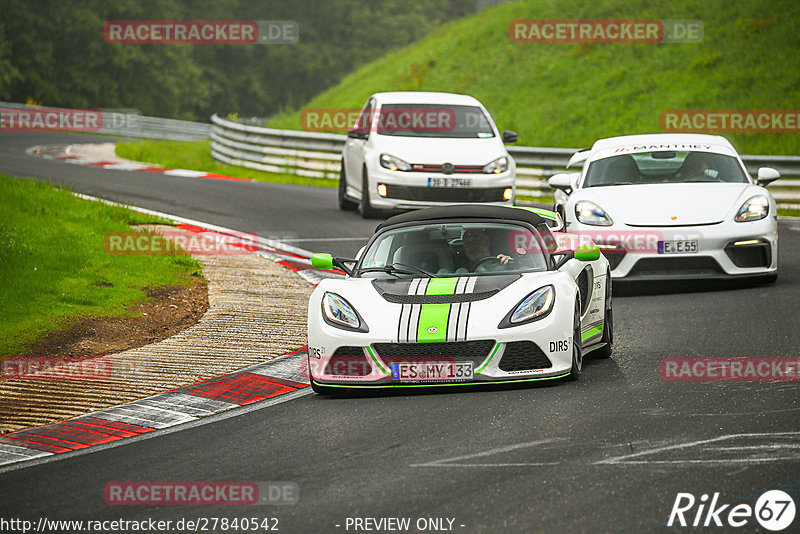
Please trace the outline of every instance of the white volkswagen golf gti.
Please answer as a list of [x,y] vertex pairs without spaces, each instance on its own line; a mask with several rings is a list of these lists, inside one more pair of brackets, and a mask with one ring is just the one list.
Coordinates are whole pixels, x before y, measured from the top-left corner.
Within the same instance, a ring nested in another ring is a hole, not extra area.
[[481,203],[501,205],[513,205],[515,190],[515,164],[503,144],[517,141],[517,133],[510,131],[499,132],[489,113],[477,99],[466,95],[429,92],[386,92],[373,94],[362,109],[354,127],[348,130],[348,138],[343,151],[338,197],[339,207],[344,210],[357,209],[366,218],[374,216],[381,209],[412,209],[458,203]]
[[613,278],[652,280],[698,278],[756,278],[773,282],[777,277],[777,258],[778,244],[776,202],[765,187],[780,176],[776,169],[760,167],[756,180],[751,178],[733,146],[724,137],[699,134],[651,134],[600,139],[589,149],[574,154],[567,167],[583,164],[582,172],[556,174],[548,181],[555,190],[555,208],[565,221],[567,231],[588,235],[601,249],[611,264]]

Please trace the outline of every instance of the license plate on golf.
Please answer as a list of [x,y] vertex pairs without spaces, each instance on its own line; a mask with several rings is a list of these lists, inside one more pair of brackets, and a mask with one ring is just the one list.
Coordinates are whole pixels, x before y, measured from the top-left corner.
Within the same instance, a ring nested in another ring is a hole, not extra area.
[[463,188],[472,188],[472,180],[467,178],[455,178],[429,177],[427,187],[440,187]]
[[676,254],[697,253],[699,249],[697,240],[675,240],[671,241],[658,241],[658,254]]
[[473,378],[473,362],[447,362],[443,363],[435,362],[410,362],[406,363],[392,363],[392,380],[401,382],[440,381],[456,381],[469,380]]

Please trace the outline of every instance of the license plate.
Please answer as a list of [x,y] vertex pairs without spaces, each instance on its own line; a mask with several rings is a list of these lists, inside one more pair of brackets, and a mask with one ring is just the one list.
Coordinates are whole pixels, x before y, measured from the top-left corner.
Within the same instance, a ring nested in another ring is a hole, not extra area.
[[697,253],[699,249],[697,240],[677,240],[673,241],[658,241],[658,254],[672,254],[693,253]]
[[472,180],[467,178],[439,178],[429,177],[427,187],[440,187],[463,188],[472,188]]
[[428,363],[415,362],[411,363],[392,363],[392,380],[404,382],[453,381],[469,380],[473,378],[473,362],[448,362],[444,363],[432,362]]

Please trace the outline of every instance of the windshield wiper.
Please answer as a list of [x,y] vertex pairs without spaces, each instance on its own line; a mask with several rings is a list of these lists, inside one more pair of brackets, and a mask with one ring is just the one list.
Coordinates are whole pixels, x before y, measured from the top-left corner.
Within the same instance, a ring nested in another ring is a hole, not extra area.
[[381,267],[374,267],[362,268],[358,270],[358,273],[375,272],[384,272],[388,274],[422,274],[428,277],[433,277],[438,278],[438,274],[431,273],[423,269],[414,266],[401,263],[394,263]]
[[620,181],[616,182],[613,182],[594,184],[587,186],[590,187],[613,186],[618,185],[632,185],[632,182],[628,181]]

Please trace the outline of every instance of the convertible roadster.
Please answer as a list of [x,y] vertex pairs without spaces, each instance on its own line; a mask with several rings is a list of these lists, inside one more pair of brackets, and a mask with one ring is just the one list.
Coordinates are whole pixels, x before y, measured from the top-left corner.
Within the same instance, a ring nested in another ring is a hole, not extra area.
[[566,248],[570,240],[555,234],[563,226],[560,217],[548,210],[478,205],[456,205],[421,210],[392,217],[378,226],[376,232],[355,259],[335,258],[328,254],[314,254],[311,265],[320,269],[340,268],[347,276],[343,279],[324,279],[311,294],[308,310],[308,359],[311,387],[318,393],[335,392],[336,388],[415,387],[576,378],[581,373],[583,355],[590,352],[607,357],[612,353],[613,323],[609,264],[592,243]]

